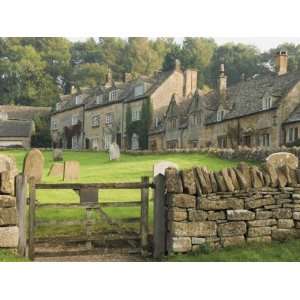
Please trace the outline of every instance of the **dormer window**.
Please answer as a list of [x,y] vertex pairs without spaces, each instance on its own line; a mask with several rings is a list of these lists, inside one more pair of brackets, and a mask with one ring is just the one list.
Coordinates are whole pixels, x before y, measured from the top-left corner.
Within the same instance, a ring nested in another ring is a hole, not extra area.
[[135,87],[134,90],[134,96],[136,97],[140,96],[144,94],[144,85],[142,84],[140,85]]
[[103,102],[103,95],[101,94],[102,95],[97,95],[96,98],[96,104],[102,104]]
[[61,109],[61,103],[59,102],[60,103],[56,103],[56,111],[62,110]]
[[133,110],[132,113],[132,121],[136,121],[141,120],[141,110]]
[[52,127],[51,125],[52,129],[53,130],[57,130],[58,128],[58,124],[57,120],[53,119],[51,123]]
[[176,129],[177,125],[177,118],[173,118],[168,121],[169,127],[171,129]]
[[200,112],[195,112],[197,113],[192,113],[190,116],[190,123],[191,127],[199,126],[201,123],[201,116]]
[[266,110],[271,108],[272,106],[272,97],[270,96],[268,96],[263,99],[262,107],[263,105],[263,110]]
[[81,95],[76,95],[75,98],[75,104],[78,105],[82,104],[82,99]]
[[221,110],[217,112],[217,121],[220,122],[223,120],[224,120],[225,115],[225,111],[223,110]]
[[77,115],[73,115],[72,118],[72,125],[77,125],[79,120],[79,116]]
[[109,101],[114,101],[118,99],[118,90],[112,90],[109,94]]

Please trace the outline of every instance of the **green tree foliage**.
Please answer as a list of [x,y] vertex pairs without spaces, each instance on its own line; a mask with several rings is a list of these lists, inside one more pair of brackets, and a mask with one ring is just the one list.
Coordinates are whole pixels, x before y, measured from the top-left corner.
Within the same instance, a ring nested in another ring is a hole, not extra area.
[[47,147],[51,147],[51,143],[50,124],[50,118],[49,116],[47,117],[37,117],[34,119],[35,129],[35,133],[32,137],[31,143],[32,147],[42,147],[46,148]]

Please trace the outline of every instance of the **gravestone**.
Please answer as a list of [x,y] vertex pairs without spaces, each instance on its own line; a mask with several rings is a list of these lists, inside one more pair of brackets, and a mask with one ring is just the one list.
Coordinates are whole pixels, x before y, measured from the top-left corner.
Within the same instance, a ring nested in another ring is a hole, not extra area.
[[286,165],[293,169],[299,168],[298,167],[299,160],[294,154],[286,152],[279,152],[270,155],[266,158],[266,162],[269,164],[274,166],[275,168],[282,167]]
[[11,157],[12,156],[0,154],[0,191],[1,193],[14,195],[15,193],[15,177],[18,173],[18,171],[15,158]]
[[117,143],[112,143],[109,148],[109,159],[112,160],[118,160],[120,157],[120,151],[119,147]]
[[53,161],[63,161],[63,150],[61,149],[56,148],[54,149],[53,150]]
[[165,170],[170,167],[171,168],[176,168],[174,169],[178,170],[178,168],[177,164],[174,163],[169,161],[162,161],[155,163],[153,166],[153,177],[154,177],[159,174],[165,176]]
[[34,178],[35,183],[40,183],[42,179],[43,174],[44,162],[44,157],[41,151],[37,149],[31,149],[26,155],[24,159],[23,168],[23,174],[27,176],[28,179],[33,178]]
[[64,167],[63,180],[78,180],[80,177],[80,165],[78,161],[65,161],[64,163]]
[[94,188],[83,188],[79,190],[80,202],[81,204],[90,203],[98,203],[98,189]]
[[64,164],[62,163],[53,163],[51,167],[50,168],[48,175],[49,176],[57,177],[61,177],[61,178],[63,177],[64,169]]

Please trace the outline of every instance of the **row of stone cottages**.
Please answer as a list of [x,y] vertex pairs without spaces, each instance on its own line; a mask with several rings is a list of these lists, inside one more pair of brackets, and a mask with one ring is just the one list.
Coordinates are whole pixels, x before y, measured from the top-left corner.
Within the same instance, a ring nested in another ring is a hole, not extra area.
[[283,145],[291,145],[297,141],[300,123],[300,72],[287,72],[288,58],[286,51],[277,52],[276,61],[276,72],[265,75],[257,75],[252,78],[246,79],[241,76],[240,82],[231,86],[227,86],[227,77],[222,63],[217,80],[217,89],[206,94],[197,88],[197,71],[190,69],[182,70],[178,59],[173,70],[166,72],[158,72],[152,77],[141,76],[133,80],[130,74],[125,74],[123,82],[117,82],[112,79],[112,73],[108,72],[105,85],[93,90],[86,90],[72,94],[63,96],[57,104],[51,119],[51,133],[54,147],[103,150],[108,148],[112,142],[117,142],[122,149],[142,149],[159,150],[181,148],[220,147],[235,147],[240,145],[251,147],[277,147]]

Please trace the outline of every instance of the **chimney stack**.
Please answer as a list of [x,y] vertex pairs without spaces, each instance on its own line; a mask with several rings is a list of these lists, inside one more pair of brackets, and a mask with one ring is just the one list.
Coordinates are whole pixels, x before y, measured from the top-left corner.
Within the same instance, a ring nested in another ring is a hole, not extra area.
[[227,88],[227,76],[225,74],[225,70],[223,62],[220,66],[219,76],[218,81],[218,91],[220,96],[225,97]]
[[276,53],[276,71],[278,75],[279,76],[287,73],[288,63],[288,56],[287,51],[280,51]]

